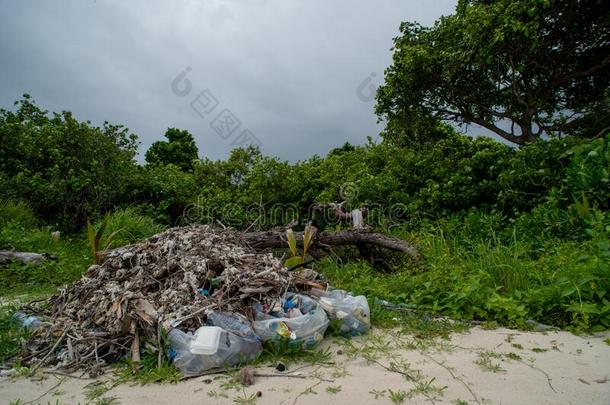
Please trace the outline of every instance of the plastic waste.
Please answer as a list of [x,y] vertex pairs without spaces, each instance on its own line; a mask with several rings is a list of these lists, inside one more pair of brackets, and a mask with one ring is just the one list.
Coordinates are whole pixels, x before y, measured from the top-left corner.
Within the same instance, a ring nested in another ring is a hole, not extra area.
[[207,312],[207,324],[213,326],[217,326],[223,329],[231,332],[241,337],[253,340],[260,341],[258,337],[254,332],[250,323],[244,316],[238,314],[215,311]]
[[368,332],[370,328],[370,311],[368,302],[365,296],[354,296],[343,290],[336,290],[327,291],[315,290],[311,292],[318,297],[320,306],[325,310],[330,319],[339,321],[340,334],[347,337],[360,335]]
[[262,306],[258,303],[254,305],[255,319],[253,323],[254,331],[264,342],[275,342],[286,341],[289,349],[314,348],[322,339],[329,322],[325,312],[314,300],[308,297],[292,293],[287,293],[284,298],[267,313],[263,311]]
[[559,328],[554,326],[541,323],[531,319],[530,319],[525,322],[528,328],[536,332],[541,332],[554,331],[559,330]]
[[35,316],[29,316],[22,312],[19,311],[14,313],[13,318],[21,324],[25,328],[29,330],[35,330],[42,324],[39,318]]
[[201,355],[214,355],[218,350],[222,329],[215,326],[205,326],[196,330],[194,337],[190,344],[190,349],[191,353]]
[[193,376],[198,375],[210,369],[234,366],[254,359],[262,352],[262,346],[260,341],[254,333],[247,319],[236,315],[217,312],[210,312],[207,321],[210,326],[202,327],[194,334],[184,332],[178,329],[173,329],[169,331],[170,351],[169,356],[173,361],[174,365],[186,376]]

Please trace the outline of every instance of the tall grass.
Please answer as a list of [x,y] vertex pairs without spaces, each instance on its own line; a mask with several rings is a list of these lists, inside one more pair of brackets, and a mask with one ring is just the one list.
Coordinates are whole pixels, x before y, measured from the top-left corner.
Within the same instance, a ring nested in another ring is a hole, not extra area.
[[9,224],[15,224],[23,228],[29,229],[34,227],[39,223],[33,211],[26,202],[18,200],[6,199],[4,200],[0,200],[0,229],[9,226]]
[[596,242],[551,241],[542,246],[514,239],[507,242],[491,239],[478,241],[461,232],[451,232],[449,237],[443,229],[420,231],[412,233],[426,259],[419,267],[404,265],[393,273],[382,273],[362,261],[341,265],[327,259],[322,263],[321,270],[335,286],[369,296],[370,301],[376,297],[402,304],[421,310],[447,315],[457,319],[496,321],[509,326],[524,327],[529,319],[573,329],[586,330],[610,328],[610,305],[605,297],[610,288],[610,272],[609,259]]
[[[106,221],[105,235],[113,235],[110,247],[117,247],[138,242],[164,230],[165,226],[157,224],[149,217],[138,214],[133,208],[118,209],[107,216]],[[103,220],[99,220],[95,225],[96,229],[100,227]]]
[[[0,295],[7,297],[25,294],[29,296],[52,293],[58,287],[78,280],[92,262],[87,239],[86,232],[74,234],[61,235],[59,240],[54,240],[51,234],[55,229],[48,227],[36,227],[37,223],[26,204],[10,201],[0,204],[0,225],[0,249],[11,249],[30,252],[47,253],[53,258],[38,266],[24,265],[17,263],[11,263],[0,268]],[[137,242],[163,230],[164,227],[155,223],[150,218],[139,215],[130,209],[116,211],[109,215],[105,235],[115,234],[110,244],[111,248]]]

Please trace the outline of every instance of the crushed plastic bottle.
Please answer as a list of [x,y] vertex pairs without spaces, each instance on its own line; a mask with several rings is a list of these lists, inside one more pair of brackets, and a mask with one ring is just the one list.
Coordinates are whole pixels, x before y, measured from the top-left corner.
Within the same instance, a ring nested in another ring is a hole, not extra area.
[[14,313],[13,318],[21,324],[25,328],[31,331],[37,329],[42,323],[38,317],[34,316],[29,316],[22,312],[18,311]]

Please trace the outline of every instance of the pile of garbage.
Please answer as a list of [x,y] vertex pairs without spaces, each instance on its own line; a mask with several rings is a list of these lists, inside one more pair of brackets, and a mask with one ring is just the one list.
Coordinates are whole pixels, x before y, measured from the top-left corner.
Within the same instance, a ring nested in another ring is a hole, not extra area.
[[102,264],[91,266],[82,279],[50,298],[46,305],[28,306],[23,309],[41,316],[34,321],[27,317],[33,335],[20,359],[23,364],[45,363],[54,364],[68,371],[84,368],[95,369],[129,356],[136,362],[145,350],[159,353],[166,335],[170,339],[170,357],[185,375],[196,375],[209,369],[235,365],[256,357],[260,353],[263,343],[286,340],[291,348],[311,348],[321,341],[331,319],[340,321],[342,334],[348,336],[366,332],[370,326],[368,305],[364,297],[353,297],[341,291],[326,292],[329,286],[310,269],[289,270],[273,254],[254,251],[241,240],[239,232],[200,225],[170,229],[141,243],[115,249],[107,254]]

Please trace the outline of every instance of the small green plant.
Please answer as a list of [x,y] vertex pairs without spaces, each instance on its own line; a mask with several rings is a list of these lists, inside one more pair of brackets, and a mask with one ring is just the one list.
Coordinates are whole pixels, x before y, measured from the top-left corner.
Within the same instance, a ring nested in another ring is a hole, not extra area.
[[332,394],[336,394],[340,392],[341,392],[342,387],[340,386],[327,386],[325,390],[326,392]]
[[270,342],[265,343],[263,353],[254,362],[254,364],[269,363],[275,364],[281,362],[287,365],[299,362],[311,364],[330,364],[332,360],[332,354],[330,349],[312,349],[290,348],[290,342],[286,340],[281,340],[281,341],[269,343]]
[[97,405],[118,405],[120,402],[117,396],[105,396],[105,394],[111,390],[114,386],[112,382],[95,381],[84,387],[85,395],[88,404]]
[[368,392],[375,397],[373,398],[377,399],[385,397],[386,393],[386,390],[378,390],[374,389]]
[[443,391],[447,389],[447,386],[439,387],[434,384],[435,378],[431,378],[430,380],[425,380],[422,378],[414,382],[415,387],[411,389],[408,394],[410,398],[416,395],[422,395],[434,402],[438,397],[443,395]]
[[496,373],[501,372],[505,372],[505,370],[498,364],[492,361],[493,358],[500,358],[501,356],[500,354],[493,352],[482,352],[478,354],[478,359],[474,362],[485,371]]
[[510,352],[503,355],[507,358],[511,360],[515,360],[518,361],[522,359],[521,356],[513,352]]
[[345,366],[341,365],[342,366],[337,365],[333,367],[333,368],[330,375],[333,379],[343,378],[344,377],[350,375],[350,374]]
[[536,353],[540,353],[547,352],[548,350],[548,349],[537,347],[535,347],[531,349],[532,351]]
[[388,390],[389,395],[389,399],[395,404],[400,404],[404,402],[408,395],[406,391],[402,390],[398,390],[394,391],[391,389]]
[[87,235],[90,246],[91,254],[94,263],[99,264],[102,260],[101,253],[105,250],[111,245],[114,235],[119,232],[119,229],[107,237],[103,249],[102,246],[102,239],[103,235],[108,223],[109,218],[110,217],[106,216],[96,231],[88,217],[86,222],[87,230]]
[[247,395],[244,390],[242,396],[237,397],[232,401],[235,403],[239,405],[252,405],[256,403],[258,398],[256,393],[254,393],[250,395]]
[[211,390],[207,392],[207,396],[211,398],[217,399],[222,398],[228,398],[228,396],[225,391],[221,391],[217,392],[216,390]]
[[287,241],[292,257],[288,258],[284,263],[286,267],[291,267],[296,266],[304,262],[310,245],[315,235],[315,228],[310,222],[305,228],[303,235],[303,247],[302,254],[298,255],[296,236],[291,228],[286,231]]

